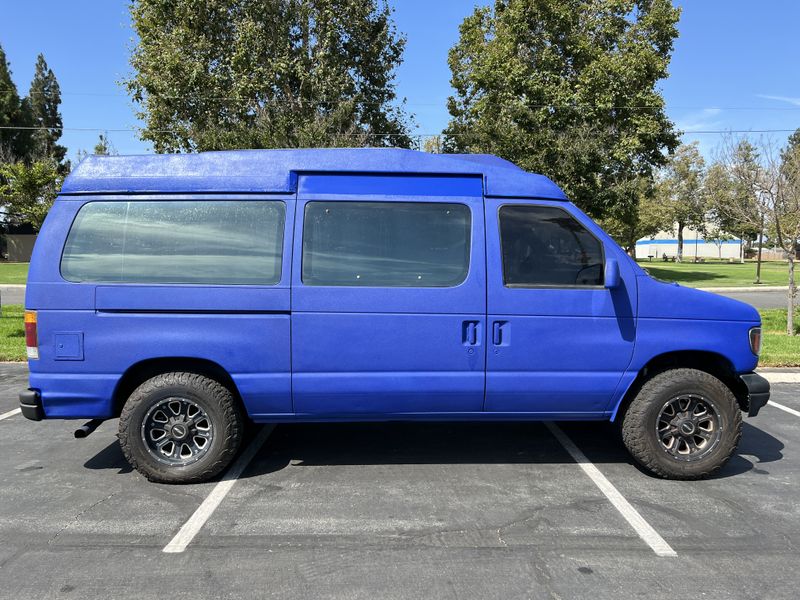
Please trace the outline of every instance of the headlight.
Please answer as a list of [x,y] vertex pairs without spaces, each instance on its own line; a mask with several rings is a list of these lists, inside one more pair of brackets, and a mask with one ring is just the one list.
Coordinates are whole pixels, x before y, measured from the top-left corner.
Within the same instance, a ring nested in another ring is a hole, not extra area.
[[756,355],[760,355],[762,335],[761,331],[761,327],[754,327],[749,330],[749,340],[751,351]]

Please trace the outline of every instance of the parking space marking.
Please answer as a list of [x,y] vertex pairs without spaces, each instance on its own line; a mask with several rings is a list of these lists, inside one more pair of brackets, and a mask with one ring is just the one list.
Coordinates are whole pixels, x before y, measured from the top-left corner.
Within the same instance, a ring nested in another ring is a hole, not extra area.
[[768,401],[768,405],[775,407],[795,416],[800,417],[800,411],[791,408],[775,402],[770,400]]
[[201,529],[228,493],[274,429],[275,425],[267,425],[262,428],[245,451],[225,474],[222,479],[169,543],[161,550],[166,553],[180,553],[184,551]]
[[640,514],[624,497],[614,486],[591,462],[563,431],[555,424],[551,422],[545,422],[547,428],[618,511],[633,528],[644,542],[648,544],[658,557],[677,557],[677,553]]
[[10,411],[0,414],[0,420],[3,420],[13,416],[21,413],[21,408],[17,408]]

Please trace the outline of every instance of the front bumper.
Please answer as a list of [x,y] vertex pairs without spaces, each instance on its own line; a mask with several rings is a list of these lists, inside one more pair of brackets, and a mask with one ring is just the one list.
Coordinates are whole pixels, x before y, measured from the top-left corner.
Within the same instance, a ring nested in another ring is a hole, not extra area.
[[747,373],[738,375],[747,388],[749,400],[748,405],[748,416],[756,416],[761,408],[766,405],[770,397],[770,384],[765,378],[755,373]]
[[24,417],[31,420],[40,421],[44,419],[44,412],[40,393],[36,390],[29,389],[21,392],[19,394],[20,409]]

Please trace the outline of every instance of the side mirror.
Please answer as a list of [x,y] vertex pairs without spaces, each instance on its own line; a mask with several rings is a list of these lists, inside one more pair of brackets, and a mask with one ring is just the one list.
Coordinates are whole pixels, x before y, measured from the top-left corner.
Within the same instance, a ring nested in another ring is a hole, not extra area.
[[618,261],[613,258],[606,259],[604,279],[605,283],[605,288],[612,289],[619,287],[621,281]]

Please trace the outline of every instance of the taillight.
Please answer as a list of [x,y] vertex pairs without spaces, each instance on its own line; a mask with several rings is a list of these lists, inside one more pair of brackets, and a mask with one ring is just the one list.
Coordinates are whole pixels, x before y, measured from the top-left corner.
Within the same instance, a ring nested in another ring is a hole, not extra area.
[[762,339],[762,333],[760,327],[754,327],[749,330],[749,339],[751,351],[756,355],[760,354]]
[[39,358],[37,327],[37,315],[36,311],[25,311],[24,316],[24,323],[27,357],[28,359],[35,360]]

